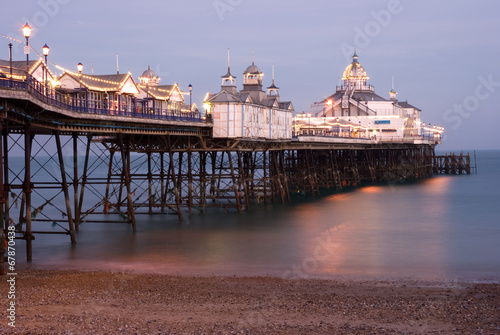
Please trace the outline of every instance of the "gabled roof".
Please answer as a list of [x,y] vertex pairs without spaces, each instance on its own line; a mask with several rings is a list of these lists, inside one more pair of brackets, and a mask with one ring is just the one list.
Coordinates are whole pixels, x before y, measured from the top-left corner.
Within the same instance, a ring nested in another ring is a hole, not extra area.
[[352,97],[354,100],[359,101],[388,101],[388,100],[371,91],[355,91]]
[[[13,79],[24,79],[26,76],[26,61],[12,61],[12,71]],[[0,73],[4,73],[6,77],[10,77],[10,60],[0,60]],[[28,64],[29,72],[31,75],[35,69],[40,65],[45,65],[41,58],[37,60],[30,60]]]
[[64,77],[70,78],[85,87],[90,90],[98,91],[111,92],[120,92],[125,89],[129,91],[125,93],[138,94],[139,90],[137,85],[129,73],[125,74],[101,75],[92,75],[82,74],[82,75],[75,73],[66,71],[60,78],[59,80],[62,81]]
[[269,97],[267,98],[262,100],[261,104],[267,107],[274,107],[279,108],[279,104],[276,97]]
[[419,108],[415,107],[407,102],[408,101],[399,101],[397,102],[400,107],[405,108],[413,108],[419,111],[422,111]]
[[220,92],[209,96],[206,101],[213,102],[244,102],[244,100],[241,100],[234,95],[224,90]]
[[179,92],[178,93],[181,98],[184,102],[183,93],[180,89],[177,84],[172,84],[174,85],[160,85],[156,86],[140,85],[138,86],[150,95],[156,99],[161,100],[166,100],[170,99],[175,92]]
[[291,101],[281,101],[283,102],[279,102],[279,108],[283,109],[287,109],[293,111],[294,109]]

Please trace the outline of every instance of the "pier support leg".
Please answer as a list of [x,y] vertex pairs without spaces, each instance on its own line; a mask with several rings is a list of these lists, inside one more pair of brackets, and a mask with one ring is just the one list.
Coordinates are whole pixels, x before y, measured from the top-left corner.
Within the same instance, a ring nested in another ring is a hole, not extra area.
[[147,176],[148,180],[148,213],[151,214],[153,213],[153,203],[152,184],[152,179],[151,160],[151,153],[149,150],[147,153],[147,162],[148,172]]
[[192,167],[192,153],[191,148],[188,148],[187,156],[188,164],[187,176],[188,180],[188,211],[190,215],[192,213],[191,212],[193,204],[193,190],[192,186],[193,182]]
[[32,231],[31,212],[31,194],[32,190],[31,175],[31,152],[33,135],[27,127],[24,134],[25,146],[25,176],[23,186],[23,198],[24,208],[21,206],[21,215],[25,208],[25,213],[24,221],[26,225],[24,236],[26,243],[26,249],[27,261],[30,262],[32,261],[32,241],[34,238]]
[[165,204],[166,200],[164,180],[165,180],[164,163],[164,151],[160,152],[160,197],[161,205],[160,203],[161,208],[161,212],[164,213],[165,211]]
[[130,154],[128,138],[126,138],[126,143],[124,143],[123,136],[120,134],[119,138],[120,142],[123,171],[122,173],[127,193],[127,213],[128,219],[132,226],[133,231],[136,232],[136,224],[132,194],[131,186],[130,165]]
[[111,151],[109,161],[107,178],[105,194],[103,202],[104,209],[103,210],[104,215],[109,213],[110,201],[109,197],[111,180],[112,174],[113,161],[114,155],[114,151]]
[[85,157],[83,174],[82,175],[82,182],[81,186],[80,193],[78,208],[76,209],[77,213],[76,212],[75,216],[78,220],[78,224],[80,224],[82,210],[83,204],[84,193],[87,181],[88,168],[89,160],[90,148],[92,141],[92,135],[90,134],[88,135],[87,136],[87,143]]
[[4,204],[5,208],[4,213],[4,228],[6,232],[10,222],[10,206],[9,195],[10,191],[9,172],[9,159],[8,134],[7,130],[4,125],[2,130],[3,142],[3,153],[2,157],[3,165],[3,178]]
[[73,133],[73,171],[73,177],[74,199],[74,223],[76,231],[80,230],[79,229],[79,218],[78,207],[79,203],[78,196],[79,178],[78,173],[78,154],[77,150],[78,144],[78,135],[77,133]]
[[179,221],[182,221],[182,214],[180,198],[176,176],[174,162],[174,156],[172,150],[170,138],[170,136],[167,137],[169,156],[169,167],[170,167],[172,183],[174,188],[174,194]]
[[238,189],[237,184],[234,167],[233,166],[233,161],[232,157],[231,152],[227,152],[228,157],[230,170],[233,188],[234,194],[235,194],[236,206],[239,214],[240,213],[242,212],[241,202],[240,193]]
[[59,134],[56,132],[55,136],[58,155],[61,174],[63,191],[65,198],[68,221],[70,233],[71,243],[74,244],[76,243],[75,232],[75,228],[71,211],[71,204],[69,195],[69,191],[67,181],[65,168],[64,163],[64,159],[62,151],[61,143]]

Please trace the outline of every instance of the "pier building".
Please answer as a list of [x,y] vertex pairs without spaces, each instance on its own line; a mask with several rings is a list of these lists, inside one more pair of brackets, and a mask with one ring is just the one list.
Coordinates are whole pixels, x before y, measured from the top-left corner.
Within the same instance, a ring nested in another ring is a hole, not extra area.
[[375,87],[367,83],[369,76],[358,60],[358,56],[355,51],[352,57],[352,62],[348,65],[343,73],[343,85],[336,87],[336,92],[318,102],[312,104],[308,113],[299,114],[294,119],[294,133],[298,136],[304,135],[308,136],[315,135],[341,137],[350,137],[380,141],[414,141],[419,142],[423,140],[440,143],[443,127],[427,125],[421,121],[421,110],[406,101],[398,101],[396,92],[393,87],[389,93],[389,100],[375,93]]
[[267,93],[263,89],[263,73],[253,60],[251,65],[247,67],[243,74],[243,87],[239,92],[236,85],[236,77],[231,74],[229,59],[227,72],[222,78],[221,90],[217,93],[208,93],[205,98],[204,104],[207,110],[207,116],[213,123],[213,138],[220,138],[284,140],[292,138],[292,121],[294,109],[291,101],[281,101],[279,91],[274,81],[274,72],[271,85],[267,89]]
[[133,116],[148,115],[159,118],[166,116],[193,117],[194,111],[191,106],[184,105],[184,92],[180,89],[177,83],[170,85],[159,85],[160,78],[149,67],[139,78],[139,83],[136,83],[130,73],[124,74],[97,75],[77,73],[66,70],[58,79],[57,91],[66,94],[67,100],[71,101],[81,107],[105,111],[106,114],[115,115],[128,115]]

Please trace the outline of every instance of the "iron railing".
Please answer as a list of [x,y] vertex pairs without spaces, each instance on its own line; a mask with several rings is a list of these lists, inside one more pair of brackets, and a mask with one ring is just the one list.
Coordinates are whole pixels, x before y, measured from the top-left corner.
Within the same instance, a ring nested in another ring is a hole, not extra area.
[[207,121],[198,113],[194,112],[184,113],[172,110],[159,108],[145,107],[135,101],[134,105],[122,105],[117,107],[113,106],[109,108],[97,108],[97,104],[92,103],[84,98],[79,98],[74,95],[66,94],[59,92],[52,87],[47,87],[42,83],[35,79],[29,76],[27,80],[18,80],[0,77],[0,87],[10,88],[16,90],[26,91],[39,100],[50,105],[71,111],[80,113],[141,118],[173,121],[196,122],[204,123]]

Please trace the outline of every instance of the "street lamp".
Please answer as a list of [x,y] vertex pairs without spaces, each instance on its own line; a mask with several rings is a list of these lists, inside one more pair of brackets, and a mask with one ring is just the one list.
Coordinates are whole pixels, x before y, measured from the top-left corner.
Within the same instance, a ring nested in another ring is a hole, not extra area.
[[79,72],[79,82],[80,86],[79,91],[79,104],[81,108],[82,103],[81,99],[82,82],[81,78],[82,78],[83,65],[82,63],[78,63],[77,65],[77,69]]
[[146,91],[147,95],[146,100],[146,113],[149,113],[148,109],[149,107],[149,84],[150,78],[145,76],[144,81],[146,84]]
[[189,88],[190,102],[189,107],[190,105],[190,113],[192,110],[192,91],[193,87],[190,83],[188,87]]
[[14,86],[13,85],[12,80],[13,80],[12,75],[13,68],[12,67],[12,50],[13,44],[11,43],[8,44],[9,48],[9,54],[10,70],[10,87]]
[[46,43],[42,48],[42,51],[45,58],[45,94],[47,95],[48,77],[48,68],[47,70],[48,65],[47,58],[49,54],[50,49]]
[[24,52],[26,55],[26,81],[28,81],[29,61],[29,38],[31,34],[31,27],[30,27],[27,22],[23,28],[22,27],[24,37],[26,38],[26,44]]

